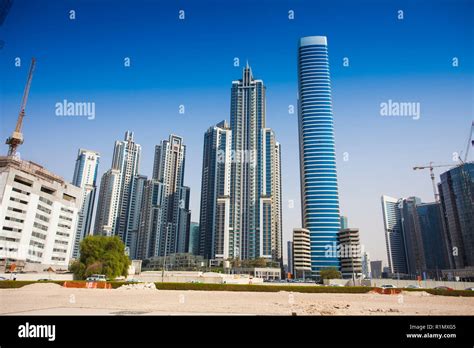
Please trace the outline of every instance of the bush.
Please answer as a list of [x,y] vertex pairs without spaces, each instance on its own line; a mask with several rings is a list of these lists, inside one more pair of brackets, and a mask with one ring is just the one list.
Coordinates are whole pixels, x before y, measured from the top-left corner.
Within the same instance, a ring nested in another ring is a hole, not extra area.
[[164,283],[159,282],[155,283],[157,290],[192,290],[215,291],[235,291],[258,292],[278,292],[282,291],[306,293],[368,293],[372,288],[368,287],[331,287],[309,286],[272,285],[232,284],[216,284],[194,283]]
[[84,279],[93,274],[104,274],[108,278],[115,278],[119,276],[128,276],[128,268],[131,263],[130,259],[125,254],[125,246],[118,236],[109,237],[105,236],[88,236],[82,240],[80,247],[80,259],[71,264],[70,269],[74,274],[76,279]]

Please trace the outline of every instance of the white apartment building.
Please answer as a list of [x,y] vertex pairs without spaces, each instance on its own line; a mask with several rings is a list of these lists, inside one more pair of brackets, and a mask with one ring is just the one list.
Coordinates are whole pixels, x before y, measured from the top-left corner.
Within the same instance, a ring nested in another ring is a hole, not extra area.
[[43,268],[50,266],[56,269],[67,269],[72,252],[79,208],[80,209],[82,190],[74,185],[65,182],[64,179],[50,172],[41,166],[32,162],[22,160],[9,156],[0,156],[0,262],[5,267],[12,263],[19,264],[25,264],[25,270]]

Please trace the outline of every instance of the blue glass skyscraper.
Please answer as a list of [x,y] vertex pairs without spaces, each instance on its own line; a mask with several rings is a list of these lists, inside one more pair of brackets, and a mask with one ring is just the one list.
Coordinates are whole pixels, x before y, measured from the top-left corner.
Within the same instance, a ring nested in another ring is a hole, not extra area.
[[301,185],[302,213],[303,227],[310,231],[311,254],[311,267],[313,275],[318,276],[321,269],[333,267],[340,268],[340,262],[334,249],[338,242],[337,236],[340,228],[339,204],[337,183],[331,90],[326,36],[311,36],[300,38],[298,52],[298,109]]

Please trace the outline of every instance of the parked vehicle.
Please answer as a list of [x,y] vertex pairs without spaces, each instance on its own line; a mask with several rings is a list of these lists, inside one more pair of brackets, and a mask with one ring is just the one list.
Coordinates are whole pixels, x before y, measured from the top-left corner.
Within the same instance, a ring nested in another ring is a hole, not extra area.
[[106,277],[105,275],[97,274],[92,274],[91,276],[86,279],[86,281],[98,282],[99,281],[107,281]]
[[422,288],[420,286],[411,284],[411,285],[406,286],[406,289],[418,289]]
[[44,278],[42,278],[37,280],[40,282],[48,281],[51,279]]
[[438,290],[443,290],[448,291],[452,291],[455,289],[445,286],[438,286],[433,289]]
[[4,281],[8,280],[8,279],[4,277],[0,277],[0,281]]
[[380,288],[385,289],[395,289],[396,287],[394,285],[390,284],[384,284],[380,286]]
[[470,291],[474,291],[474,287],[468,287],[470,288],[466,288],[465,290]]

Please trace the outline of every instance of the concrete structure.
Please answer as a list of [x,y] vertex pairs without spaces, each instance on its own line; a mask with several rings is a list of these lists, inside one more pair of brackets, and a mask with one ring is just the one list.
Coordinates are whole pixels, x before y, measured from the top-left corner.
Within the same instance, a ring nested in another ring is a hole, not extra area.
[[228,259],[232,253],[230,233],[230,186],[231,164],[231,132],[230,128],[226,122],[223,121],[205,131],[204,140],[201,189],[199,245],[199,254],[208,259]]
[[257,278],[248,274],[228,274],[212,272],[188,271],[168,271],[164,272],[144,271],[132,278],[145,282],[160,282],[183,283],[196,283],[219,284],[263,284],[263,278]]
[[143,259],[187,252],[189,247],[189,235],[191,215],[189,208],[190,189],[184,185],[185,155],[185,146],[181,137],[171,134],[168,140],[164,140],[155,147],[155,154],[153,172],[153,178],[145,185],[138,240],[138,257]]
[[310,231],[306,229],[300,228],[294,228],[293,231],[293,260],[294,278],[303,278],[311,277],[311,254]]
[[319,277],[319,271],[325,268],[340,268],[340,261],[336,255],[328,256],[326,252],[328,245],[337,245],[338,235],[340,228],[340,216],[335,151],[331,88],[327,44],[327,38],[322,36],[301,37],[298,48],[298,110],[301,186],[303,228],[310,230],[311,252],[311,268],[314,276]]
[[375,260],[370,262],[371,274],[371,278],[373,279],[377,279],[381,278],[382,274],[382,261],[380,260]]
[[390,272],[392,273],[407,274],[407,264],[404,240],[402,232],[402,225],[400,213],[398,206],[399,202],[399,199],[383,195],[381,199],[386,242],[387,256]]
[[33,264],[50,265],[54,268],[67,269],[70,257],[72,253],[78,215],[82,199],[82,190],[74,185],[66,183],[64,179],[50,172],[41,166],[32,162],[20,160],[14,157],[2,157],[0,159],[0,259],[7,268],[10,263],[21,261]]
[[341,273],[343,278],[349,278],[353,279],[361,277],[362,273],[361,247],[360,245],[359,230],[356,228],[347,228],[345,229],[341,229],[338,235],[338,238],[340,250]]
[[282,251],[280,155],[280,147],[272,130],[266,127],[265,87],[262,80],[255,79],[248,64],[243,70],[243,75],[241,79],[232,82],[231,99],[230,127],[232,132],[230,196],[229,258],[252,259],[260,257],[281,263]]
[[79,252],[80,242],[88,235],[92,233],[92,218],[95,202],[97,177],[100,155],[98,152],[83,149],[79,149],[74,172],[72,184],[83,189],[82,194],[81,204],[75,236],[72,257],[76,259],[79,257]]
[[446,243],[448,250],[450,268],[459,270],[474,267],[474,166],[474,162],[467,162],[449,170],[441,175],[441,181],[438,186],[443,216],[444,220]]

